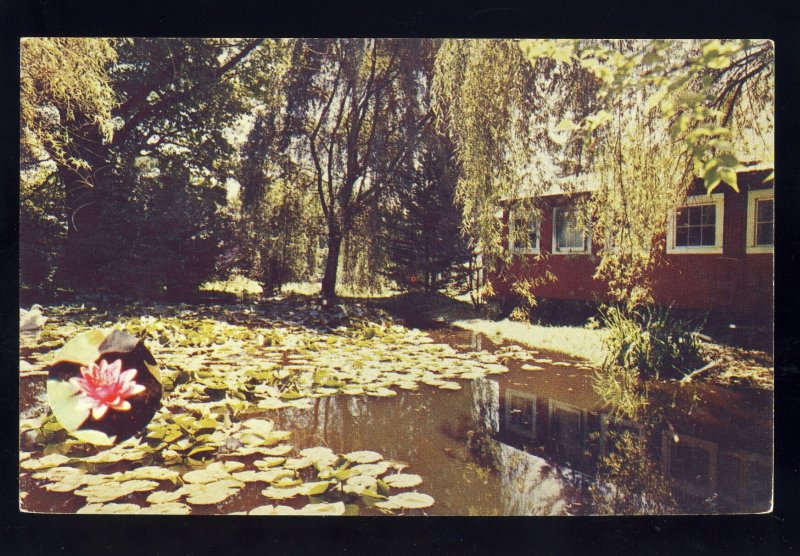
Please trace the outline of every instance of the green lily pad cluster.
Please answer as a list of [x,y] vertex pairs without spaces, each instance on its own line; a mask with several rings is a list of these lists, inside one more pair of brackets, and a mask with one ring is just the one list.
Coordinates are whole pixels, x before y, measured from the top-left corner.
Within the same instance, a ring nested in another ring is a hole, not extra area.
[[358,308],[326,313],[304,299],[287,299],[257,311],[244,307],[174,307],[134,304],[102,312],[93,307],[47,307],[48,321],[31,348],[20,355],[35,370],[46,364],[48,354],[75,334],[98,327],[114,327],[144,339],[159,366],[163,389],[162,406],[142,434],[106,449],[70,438],[50,414],[21,420],[21,474],[32,479],[33,488],[85,498],[81,512],[189,513],[199,508],[227,514],[246,500],[251,514],[351,514],[365,507],[388,514],[423,509],[434,503],[432,498],[415,490],[423,482],[420,476],[404,472],[404,463],[389,461],[369,450],[338,455],[323,447],[298,450],[289,443],[290,432],[275,430],[265,412],[310,407],[315,398],[337,395],[386,397],[425,385],[447,390],[461,389],[460,381],[508,371],[496,353],[461,353],[372,309]]
[[[291,434],[275,429],[269,419],[249,419],[241,423],[231,423],[223,433],[237,440],[236,448],[205,465],[185,466],[176,461],[169,463],[169,450],[133,439],[89,456],[71,456],[55,453],[35,458],[28,453],[21,457],[20,468],[47,492],[69,493],[86,501],[77,513],[137,513],[188,514],[198,507],[216,506],[216,513],[227,513],[220,506],[249,491],[250,495],[244,498],[251,509],[228,512],[255,515],[289,514],[308,515],[329,515],[356,514],[361,507],[371,507],[388,514],[431,507],[435,501],[429,495],[413,490],[422,483],[422,476],[402,472],[408,466],[400,462],[386,460],[377,452],[366,450],[337,454],[327,447],[315,447],[298,450],[286,442]],[[122,471],[104,471],[135,460],[138,466]]]

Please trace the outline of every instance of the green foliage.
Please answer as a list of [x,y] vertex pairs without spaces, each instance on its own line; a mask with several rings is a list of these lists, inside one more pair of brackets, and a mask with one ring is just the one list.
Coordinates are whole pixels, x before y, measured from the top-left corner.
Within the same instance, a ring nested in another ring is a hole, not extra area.
[[454,148],[448,138],[438,136],[432,131],[426,135],[418,148],[419,167],[408,177],[409,183],[404,187],[398,188],[390,204],[384,204],[382,232],[381,239],[389,255],[390,262],[386,271],[388,275],[396,284],[406,289],[424,289],[428,291],[437,291],[446,287],[463,286],[465,282],[465,270],[471,255],[461,232],[461,215],[454,198],[458,174],[454,159]]
[[[378,221],[367,214],[376,208],[387,190],[398,185],[400,171],[408,167],[412,159],[413,146],[431,119],[428,107],[427,88],[433,56],[432,41],[411,41],[388,39],[305,39],[292,42],[291,64],[282,82],[282,91],[286,99],[286,110],[275,112],[263,151],[275,156],[281,171],[301,173],[306,179],[302,182],[313,189],[323,218],[328,250],[322,284],[322,294],[329,299],[335,297],[342,243],[347,237],[359,245],[358,254],[370,253],[368,260],[358,256],[355,260],[373,265],[375,251],[360,249],[360,241],[376,236],[378,231],[369,225]],[[367,232],[356,237],[352,237],[355,230]]]
[[[274,42],[233,39],[131,39],[101,44],[94,39],[69,39],[67,44],[31,41],[23,59],[23,74],[33,85],[23,87],[23,101],[35,106],[23,115],[25,129],[36,127],[36,114],[47,114],[46,123],[58,126],[58,142],[39,139],[23,165],[23,177],[32,183],[54,183],[60,203],[48,203],[23,179],[22,197],[24,234],[33,237],[43,221],[54,220],[53,230],[41,239],[46,243],[38,262],[23,251],[23,283],[44,284],[55,282],[79,291],[110,291],[129,294],[192,294],[200,282],[212,276],[230,224],[224,212],[226,201],[224,185],[232,167],[235,152],[229,137],[240,115],[253,107],[253,95],[273,77],[280,46]],[[44,94],[26,94],[43,82],[42,67],[50,68]],[[100,49],[103,54],[81,66],[79,54],[91,57]],[[71,75],[72,68],[83,73],[79,78]],[[33,206],[45,215],[36,215]]]
[[642,515],[675,513],[678,509],[670,490],[668,480],[648,452],[645,435],[633,435],[628,430],[620,433],[612,433],[608,435],[607,441],[611,446],[610,454],[601,460],[596,476],[596,481],[590,488],[594,512],[603,515]]
[[679,377],[694,369],[701,360],[695,328],[689,322],[678,319],[672,316],[669,309],[649,307],[631,311],[626,311],[618,307],[612,306],[605,309],[601,317],[603,325],[608,329],[605,345],[608,352],[603,368],[610,369],[620,368],[630,371],[636,371],[641,378]]
[[33,165],[47,152],[58,164],[67,165],[76,170],[88,170],[88,162],[74,150],[70,134],[63,131],[79,120],[100,130],[105,142],[111,139],[114,127],[112,111],[117,105],[117,96],[111,85],[110,67],[117,59],[115,40],[100,38],[51,38],[31,37],[20,40],[20,117],[22,166]]
[[556,276],[552,274],[549,270],[545,270],[545,272],[537,276],[524,278],[517,278],[512,285],[512,293],[517,297],[518,301],[517,306],[513,309],[508,318],[513,321],[526,322],[531,322],[534,311],[538,305],[538,301],[535,294],[535,289],[548,283],[556,281]]
[[445,40],[437,53],[432,86],[434,103],[440,126],[447,128],[457,147],[457,159],[460,171],[456,197],[461,207],[464,231],[474,242],[473,248],[481,253],[489,266],[509,256],[502,234],[503,226],[496,213],[503,199],[534,196],[545,190],[569,163],[568,158],[579,154],[573,150],[578,144],[562,145],[559,135],[550,123],[568,113],[584,114],[587,110],[586,91],[593,88],[592,82],[582,79],[582,70],[561,69],[551,60],[545,58],[531,67],[514,40]]
[[58,186],[54,175],[41,184],[30,184],[23,178],[21,182],[20,207],[20,288],[33,290],[40,294],[46,291],[55,289],[55,271],[61,262],[66,234],[65,215],[63,209],[63,192]]
[[613,415],[630,419],[634,419],[640,416],[642,412],[646,407],[648,402],[647,386],[640,380],[639,371],[635,368],[628,368],[614,364],[608,364],[595,371],[592,382],[593,389],[600,395],[604,402],[611,410]]
[[[658,108],[661,118],[670,124],[670,136],[682,142],[709,194],[723,181],[737,191],[736,170],[741,167],[733,138],[748,130],[757,130],[763,138],[771,134],[773,105],[774,47],[771,41],[729,40],[676,41],[672,40],[618,41],[537,39],[520,41],[520,48],[532,63],[544,58],[556,60],[563,64],[580,66],[594,75],[600,84],[597,96],[598,108],[579,123],[569,121],[564,125],[583,134],[587,143],[591,143],[597,131],[614,118],[610,112],[627,97],[643,95],[645,109]],[[770,143],[761,153],[762,159],[772,160],[772,147]],[[760,121],[766,115],[765,126],[743,124],[742,120]]]
[[651,111],[642,110],[641,103],[632,102],[617,112],[615,118],[605,126],[605,139],[596,147],[593,165],[593,176],[598,186],[588,201],[588,210],[593,216],[593,239],[600,247],[600,259],[595,272],[595,277],[605,282],[610,296],[615,302],[622,303],[629,309],[652,303],[650,273],[663,249],[663,242],[657,240],[666,233],[668,215],[683,197],[691,182],[686,157],[682,152],[680,143],[670,137],[665,123],[652,117]]

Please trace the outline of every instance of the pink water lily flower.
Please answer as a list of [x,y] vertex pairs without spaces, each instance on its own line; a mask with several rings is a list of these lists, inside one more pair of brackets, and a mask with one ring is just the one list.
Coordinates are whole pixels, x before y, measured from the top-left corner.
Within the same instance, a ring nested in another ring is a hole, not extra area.
[[135,368],[122,372],[122,361],[119,359],[110,364],[103,358],[99,366],[93,362],[87,367],[82,366],[80,370],[82,377],[74,377],[69,379],[70,383],[79,389],[80,393],[79,406],[91,410],[92,416],[95,420],[101,419],[106,413],[109,408],[118,411],[128,411],[132,406],[126,399],[144,391],[146,386],[135,383],[134,378],[138,372]]

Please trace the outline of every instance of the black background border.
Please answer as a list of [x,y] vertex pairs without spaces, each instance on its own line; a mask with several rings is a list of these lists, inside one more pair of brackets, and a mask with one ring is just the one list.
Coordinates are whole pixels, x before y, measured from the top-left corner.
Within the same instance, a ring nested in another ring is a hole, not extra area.
[[[685,553],[782,554],[796,549],[798,475],[797,430],[800,342],[797,334],[798,286],[798,161],[797,150],[800,53],[798,3],[712,1],[606,2],[505,2],[495,6],[485,2],[438,2],[390,4],[241,1],[228,2],[141,0],[136,2],[53,0],[0,0],[0,67],[3,71],[1,112],[0,163],[4,179],[0,188],[0,261],[2,322],[0,378],[7,380],[0,392],[0,454],[3,472],[0,484],[0,554],[231,554],[286,554],[371,553],[504,554],[524,553],[567,554],[595,553],[670,554]],[[776,337],[775,509],[772,514],[740,516],[496,518],[282,518],[35,515],[18,512],[17,433],[18,176],[19,42],[20,36],[311,36],[580,37],[771,38],[776,42],[776,166],[777,170]]]

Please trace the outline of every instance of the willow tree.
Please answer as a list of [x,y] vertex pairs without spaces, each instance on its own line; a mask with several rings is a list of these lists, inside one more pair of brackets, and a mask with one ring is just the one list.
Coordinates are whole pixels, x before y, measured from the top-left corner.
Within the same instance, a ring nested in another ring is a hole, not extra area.
[[23,38],[20,43],[20,126],[23,169],[45,158],[51,158],[54,162],[77,169],[86,169],[87,163],[78,152],[72,152],[69,124],[80,118],[87,120],[87,125],[95,128],[106,143],[112,139],[114,127],[112,111],[117,105],[117,96],[112,88],[110,70],[117,58],[114,40],[99,38]]
[[289,155],[290,161],[310,177],[324,220],[327,248],[321,293],[328,300],[334,299],[343,241],[387,189],[399,183],[399,169],[409,164],[415,140],[433,118],[422,102],[432,60],[431,42],[384,39],[309,39],[295,41],[290,66],[284,82],[287,94],[287,105],[277,132],[281,137],[275,144],[279,152]]
[[[597,109],[578,123],[566,121],[567,125],[583,132],[587,137],[614,117],[609,111],[632,95],[641,99],[647,109],[656,108],[655,115],[670,123],[670,136],[682,142],[694,165],[694,172],[702,178],[709,194],[722,182],[738,191],[736,172],[740,167],[741,142],[750,142],[741,134],[771,136],[774,107],[774,44],[768,40],[711,40],[691,41],[663,40],[614,41],[555,40],[522,40],[520,46],[533,65],[545,58],[573,67],[581,67],[596,77],[600,83],[597,94]],[[772,146],[768,143],[760,146],[758,156],[772,161]]]
[[[580,160],[582,144],[576,140],[566,144],[564,134],[556,125],[567,116],[585,116],[592,107],[594,79],[580,68],[566,67],[546,58],[529,65],[515,40],[446,40],[437,53],[433,84],[434,99],[439,123],[448,128],[456,144],[460,176],[456,192],[457,199],[462,207],[464,232],[489,265],[506,259],[509,255],[502,241],[503,225],[497,214],[503,200],[532,198],[549,187]],[[532,219],[536,217],[536,208],[528,204],[526,212]]]

